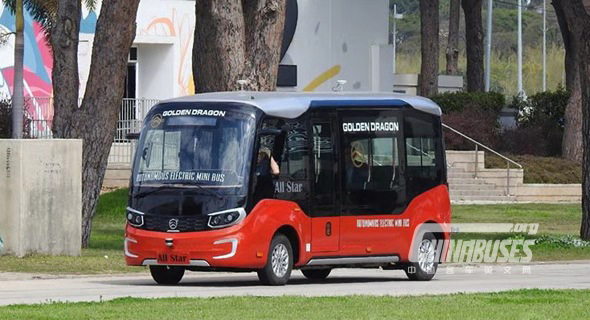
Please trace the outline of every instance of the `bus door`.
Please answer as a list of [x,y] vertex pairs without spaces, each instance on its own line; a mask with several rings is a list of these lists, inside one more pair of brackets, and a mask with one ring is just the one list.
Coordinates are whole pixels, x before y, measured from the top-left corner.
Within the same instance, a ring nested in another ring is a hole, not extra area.
[[341,146],[342,197],[340,250],[349,254],[360,255],[376,255],[392,253],[401,240],[400,231],[408,228],[409,219],[400,216],[405,208],[406,198],[402,168],[400,164],[400,150],[404,150],[399,137],[400,127],[400,113],[394,110],[347,110],[340,112],[341,118],[340,136]]
[[314,117],[311,121],[311,162],[312,207],[310,212],[312,219],[312,235],[311,252],[331,252],[339,250],[340,217],[338,203],[336,198],[337,174],[338,161],[336,161],[335,150],[335,144],[333,133],[332,118],[327,113],[320,115],[323,117]]

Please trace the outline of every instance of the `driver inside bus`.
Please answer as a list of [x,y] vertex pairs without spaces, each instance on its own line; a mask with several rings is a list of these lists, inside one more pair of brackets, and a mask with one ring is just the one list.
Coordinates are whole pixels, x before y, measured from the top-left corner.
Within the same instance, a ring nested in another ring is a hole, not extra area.
[[274,190],[273,177],[277,177],[279,174],[279,166],[272,156],[269,148],[265,147],[260,147],[257,160],[256,172],[257,180],[256,186],[255,186],[253,198],[254,198],[254,204],[263,199],[274,197]]
[[257,176],[278,176],[280,171],[278,164],[272,155],[270,149],[266,147],[261,147],[258,154],[257,165],[256,172]]

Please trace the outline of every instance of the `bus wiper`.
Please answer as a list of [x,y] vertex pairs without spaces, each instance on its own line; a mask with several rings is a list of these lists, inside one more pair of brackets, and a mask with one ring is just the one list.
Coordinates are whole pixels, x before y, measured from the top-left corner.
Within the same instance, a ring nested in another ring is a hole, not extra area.
[[177,187],[173,185],[162,185],[149,190],[140,192],[135,194],[134,196],[137,197],[144,197],[150,194],[166,189],[176,189]]
[[[187,186],[181,186],[175,185],[169,184],[171,185],[163,185],[156,187],[153,189],[141,192],[135,194],[135,197],[144,197],[148,195],[162,190],[169,189],[185,188]],[[206,192],[220,200],[224,199],[221,195],[214,191],[197,184],[193,184],[195,185],[191,185],[191,187],[195,186],[201,190],[202,190]],[[180,192],[183,193],[187,191],[190,191],[185,189]]]
[[198,184],[191,185],[197,187],[201,190],[206,191],[206,192],[220,200],[223,200],[223,197],[218,193],[208,188],[206,188]]

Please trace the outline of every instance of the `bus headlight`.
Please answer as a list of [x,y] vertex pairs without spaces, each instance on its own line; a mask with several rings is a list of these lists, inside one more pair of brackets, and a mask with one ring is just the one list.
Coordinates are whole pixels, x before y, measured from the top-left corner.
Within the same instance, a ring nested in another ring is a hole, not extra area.
[[242,208],[237,208],[211,213],[207,215],[209,215],[208,226],[211,228],[219,228],[231,226],[236,224],[245,218],[246,214],[245,210]]
[[144,213],[136,210],[129,207],[127,207],[126,213],[126,217],[129,224],[135,227],[139,227],[143,226],[144,222]]

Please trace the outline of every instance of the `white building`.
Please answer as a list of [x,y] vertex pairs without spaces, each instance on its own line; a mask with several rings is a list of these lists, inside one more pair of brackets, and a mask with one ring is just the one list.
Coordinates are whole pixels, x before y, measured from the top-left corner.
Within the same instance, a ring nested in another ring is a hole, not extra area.
[[[345,90],[358,91],[393,91],[392,60],[392,49],[387,45],[388,39],[389,0],[290,0],[287,22],[295,26],[292,38],[284,55],[279,80],[280,90],[326,91],[335,86],[338,79],[348,80]],[[195,93],[191,64],[193,33],[195,23],[194,0],[143,0],[140,4],[137,17],[137,33],[129,59],[126,98],[163,99]],[[51,78],[52,58],[41,28],[26,13],[25,40],[25,88],[27,96],[48,97],[52,95]],[[80,91],[84,91],[89,69],[97,14],[83,10],[79,48]],[[0,49],[0,95],[10,95],[12,86],[13,38]],[[52,119],[52,110],[50,104],[43,104],[29,109],[32,117],[39,119]],[[0,28],[14,31],[14,18],[8,10],[0,6]]]

